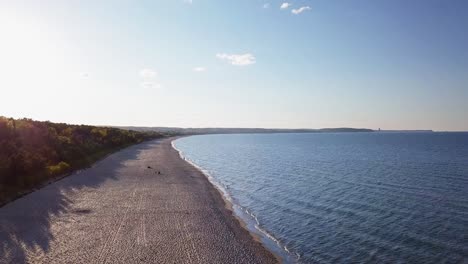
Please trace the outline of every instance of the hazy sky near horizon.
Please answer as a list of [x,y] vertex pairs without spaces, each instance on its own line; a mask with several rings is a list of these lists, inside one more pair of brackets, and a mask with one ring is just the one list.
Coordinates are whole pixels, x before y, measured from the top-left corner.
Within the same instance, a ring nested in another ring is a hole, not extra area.
[[413,0],[352,1],[336,0],[292,0],[286,1],[238,0],[80,1],[4,1],[0,2],[0,115],[81,124],[110,125],[204,127],[247,127],[292,128],[351,127],[404,129],[468,130],[468,1]]

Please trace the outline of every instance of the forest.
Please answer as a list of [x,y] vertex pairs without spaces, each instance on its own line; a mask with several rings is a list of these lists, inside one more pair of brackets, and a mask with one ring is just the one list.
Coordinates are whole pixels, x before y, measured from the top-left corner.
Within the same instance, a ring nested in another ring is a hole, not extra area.
[[39,186],[47,181],[67,174],[74,170],[86,167],[108,154],[130,145],[164,136],[163,134],[154,132],[141,132],[108,127],[100,127],[84,125],[72,125],[61,123],[54,123],[47,121],[36,121],[29,119],[14,119],[0,116],[0,205],[5,203]]

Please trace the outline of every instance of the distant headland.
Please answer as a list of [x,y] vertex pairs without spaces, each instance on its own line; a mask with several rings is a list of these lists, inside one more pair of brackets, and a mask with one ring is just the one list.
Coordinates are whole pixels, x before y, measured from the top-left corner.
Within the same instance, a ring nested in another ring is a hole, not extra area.
[[152,131],[166,133],[170,133],[182,135],[207,134],[231,134],[254,133],[325,133],[358,132],[375,132],[375,130],[364,128],[332,128],[310,129],[278,129],[256,128],[190,128],[168,127],[146,127],[120,126],[116,128],[119,128],[128,130],[143,131]]

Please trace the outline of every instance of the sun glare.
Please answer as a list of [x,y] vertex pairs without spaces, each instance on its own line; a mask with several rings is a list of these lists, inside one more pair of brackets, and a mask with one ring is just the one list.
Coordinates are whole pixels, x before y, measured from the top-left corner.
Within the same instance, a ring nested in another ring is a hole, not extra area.
[[12,92],[16,89],[22,89],[35,86],[39,84],[49,84],[56,81],[61,78],[59,72],[63,70],[64,60],[63,55],[63,47],[57,37],[50,32],[50,28],[36,21],[26,19],[16,16],[8,16],[0,15],[0,30],[1,34],[0,49],[0,69],[2,73],[1,86],[7,92]]

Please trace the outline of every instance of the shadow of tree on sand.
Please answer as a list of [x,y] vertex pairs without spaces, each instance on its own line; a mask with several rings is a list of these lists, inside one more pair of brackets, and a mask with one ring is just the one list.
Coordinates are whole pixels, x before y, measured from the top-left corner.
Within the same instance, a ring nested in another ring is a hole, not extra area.
[[[69,198],[72,193],[79,192],[85,188],[97,188],[106,181],[111,180],[117,180],[120,178],[118,171],[125,166],[126,161],[138,159],[140,155],[143,151],[154,147],[160,141],[156,140],[139,144],[128,148],[113,154],[98,162],[89,169],[76,172],[71,175],[49,185],[12,202],[0,208],[0,263],[27,263],[27,251],[34,250],[41,250],[46,253],[49,251],[51,241],[54,239],[50,229],[51,225],[50,221],[53,216],[57,216],[68,213],[74,202]],[[74,213],[80,213],[85,214],[90,212],[85,209]]]

